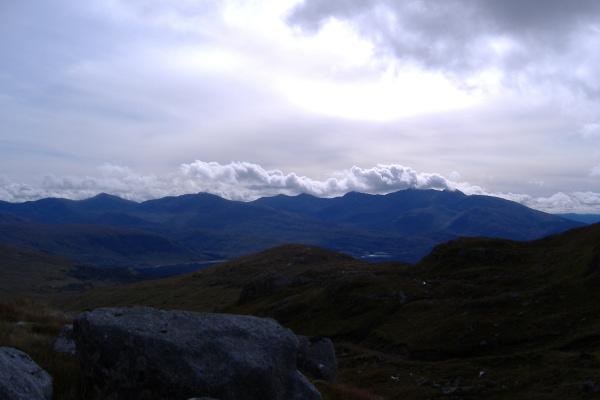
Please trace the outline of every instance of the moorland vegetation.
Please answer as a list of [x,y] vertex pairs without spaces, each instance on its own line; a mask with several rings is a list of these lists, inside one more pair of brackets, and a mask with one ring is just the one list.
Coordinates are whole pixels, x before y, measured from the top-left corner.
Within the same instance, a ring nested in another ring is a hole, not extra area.
[[[31,300],[5,299],[1,309],[2,333],[0,345],[15,347],[27,352],[55,377],[57,398],[85,398],[85,383],[78,374],[77,365],[64,355],[55,354],[48,341],[74,314],[89,308],[137,305],[205,312],[222,312],[271,317],[298,334],[327,336],[333,340],[339,362],[338,385],[316,382],[326,398],[434,399],[438,398],[535,399],[584,398],[598,396],[594,392],[600,379],[600,323],[597,318],[600,309],[600,223],[531,241],[483,238],[461,238],[440,245],[416,264],[394,262],[372,263],[318,247],[303,245],[283,245],[187,274],[161,279],[107,285],[84,291],[64,291],[58,296],[34,292],[46,308]],[[62,313],[51,312],[49,306]]]

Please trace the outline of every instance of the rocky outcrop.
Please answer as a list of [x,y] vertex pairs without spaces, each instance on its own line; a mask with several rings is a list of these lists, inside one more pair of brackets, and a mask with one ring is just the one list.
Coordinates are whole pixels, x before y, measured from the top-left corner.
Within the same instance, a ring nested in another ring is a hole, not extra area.
[[40,367],[26,354],[14,348],[2,347],[0,350],[0,399],[7,400],[50,400],[52,397],[52,380],[49,374]]
[[56,352],[63,353],[73,356],[76,351],[76,347],[73,338],[73,325],[65,325],[62,329],[58,336],[54,339],[54,349]]
[[324,380],[332,383],[336,383],[337,371],[337,362],[333,345],[330,339],[322,337],[312,337],[298,336],[299,344],[298,361],[298,369],[307,376],[313,379]]
[[305,276],[297,275],[288,275],[274,274],[270,276],[259,278],[248,283],[243,287],[238,300],[238,305],[246,304],[259,298],[270,295],[275,292],[287,289],[314,281],[314,279]]
[[100,309],[80,314],[74,322],[74,338],[83,374],[89,378],[101,396],[119,399],[182,399],[208,397],[222,400],[253,399],[270,400],[321,400],[320,394],[297,369],[298,339],[292,332],[282,327],[274,320],[248,316],[221,314],[203,314],[181,311],[165,311],[142,307]]

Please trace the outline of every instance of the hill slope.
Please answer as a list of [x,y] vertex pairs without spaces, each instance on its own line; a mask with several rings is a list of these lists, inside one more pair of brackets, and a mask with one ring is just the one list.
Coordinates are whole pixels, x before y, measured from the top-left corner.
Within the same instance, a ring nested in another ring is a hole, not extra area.
[[141,230],[113,227],[103,225],[81,224],[44,224],[0,212],[0,233],[1,243],[16,246],[69,258],[82,262],[104,267],[136,267],[153,266],[158,264],[196,262],[213,258],[197,250],[155,233]]
[[273,317],[300,334],[330,336],[334,341],[340,361],[340,381],[353,383],[388,398],[435,399],[450,396],[497,399],[529,398],[534,399],[578,398],[582,384],[591,377],[596,377],[600,361],[600,322],[596,317],[600,311],[600,223],[529,242],[501,239],[463,238],[441,245],[416,265],[397,263],[369,263],[323,249],[301,245],[286,245],[224,263],[192,274],[87,292],[67,304],[80,309],[86,307],[141,304],[164,308],[243,313]]
[[[300,243],[322,247],[358,257],[375,254],[402,261],[416,262],[432,250],[435,245],[462,236],[485,236],[529,240],[564,231],[584,224],[539,212],[509,201],[485,196],[467,196],[459,192],[427,190],[406,190],[386,195],[372,195],[353,193],[338,198],[324,199],[306,195],[265,198],[248,203],[225,200],[217,196],[204,193],[165,198],[136,203],[105,194],[81,201],[50,199],[21,203],[0,202],[0,211],[33,220],[39,223],[58,225],[101,225],[156,233],[217,258],[233,258],[287,243]],[[26,244],[8,241],[0,231],[0,243]]]
[[566,214],[554,214],[556,215],[563,218],[572,220],[580,222],[587,224],[592,224],[600,222],[600,215],[598,214],[579,214],[570,213]]
[[95,288],[140,281],[143,277],[131,270],[115,269],[100,269],[68,259],[12,246],[0,245],[0,301],[11,300],[23,298],[47,301],[52,301],[72,293],[78,293]]
[[456,236],[475,236],[498,237],[520,240],[530,240],[561,232],[581,225],[556,216],[528,208],[517,203],[490,196],[468,196],[458,191],[446,191],[408,189],[384,195],[374,195],[352,192],[338,198],[328,199],[321,199],[307,195],[291,197],[281,195],[269,198],[258,199],[253,203],[264,205],[313,217],[346,227],[399,233],[405,235],[414,235],[441,232]]

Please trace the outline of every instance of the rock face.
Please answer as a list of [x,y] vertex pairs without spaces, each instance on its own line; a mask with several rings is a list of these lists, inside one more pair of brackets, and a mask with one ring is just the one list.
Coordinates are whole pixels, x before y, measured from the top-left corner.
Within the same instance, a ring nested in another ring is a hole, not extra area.
[[59,334],[55,339],[54,344],[54,349],[56,352],[63,353],[73,356],[76,352],[76,348],[73,337],[73,325],[65,325]]
[[298,369],[310,378],[327,381],[335,384],[337,376],[337,364],[334,347],[330,339],[321,337],[312,337],[298,336],[300,346],[298,354]]
[[26,354],[16,349],[5,347],[0,348],[0,399],[7,400],[50,400],[52,397],[52,380],[49,374],[41,368]]
[[208,397],[223,400],[251,399],[269,400],[321,400],[320,393],[297,371],[298,338],[273,320],[239,315],[217,314],[203,314],[181,311],[165,311],[142,307],[100,309],[80,314],[74,322],[74,338],[80,363],[84,374],[90,378],[102,396],[118,399],[182,399]]

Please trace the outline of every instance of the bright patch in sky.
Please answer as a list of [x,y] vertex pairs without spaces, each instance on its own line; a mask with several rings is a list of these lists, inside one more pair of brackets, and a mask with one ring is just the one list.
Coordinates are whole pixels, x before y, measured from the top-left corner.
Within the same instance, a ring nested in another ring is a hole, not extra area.
[[475,104],[479,101],[476,95],[459,90],[440,75],[415,72],[404,72],[399,76],[384,75],[379,80],[372,82],[351,83],[311,80],[291,80],[281,82],[281,87],[290,100],[309,111],[350,119],[361,119],[377,121],[384,121],[425,114],[430,114],[464,108]]

